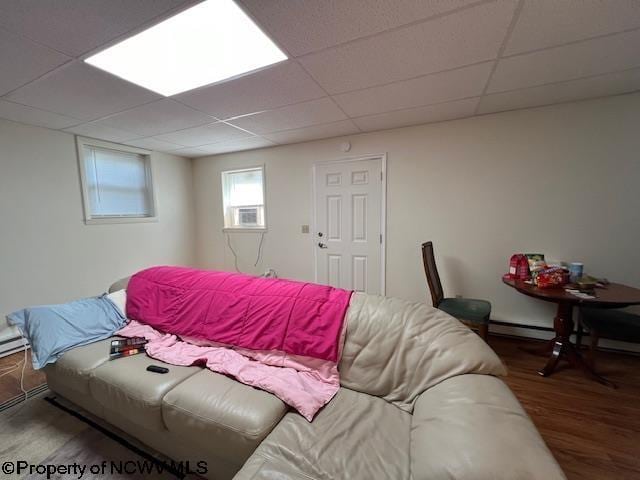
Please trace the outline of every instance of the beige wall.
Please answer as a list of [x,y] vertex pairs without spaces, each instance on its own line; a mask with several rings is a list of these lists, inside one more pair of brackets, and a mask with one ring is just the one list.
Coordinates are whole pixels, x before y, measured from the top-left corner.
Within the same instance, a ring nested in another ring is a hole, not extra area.
[[162,154],[152,154],[153,173],[157,188],[159,221],[152,223],[97,225],[84,225],[82,203],[74,135],[0,120],[0,313],[2,317],[14,310],[28,305],[60,302],[101,293],[115,280],[144,267],[157,264],[194,264],[194,225],[191,160]]
[[433,240],[446,293],[490,299],[495,320],[551,326],[552,307],[514,293],[499,282],[512,252],[539,251],[554,259],[584,261],[588,272],[640,287],[640,193],[640,135],[640,93],[577,103],[484,116],[470,119],[350,136],[353,148],[347,155],[340,151],[341,138],[205,158],[192,161],[161,154],[153,154],[160,220],[154,223],[85,226],[82,220],[82,205],[74,138],[68,134],[0,120],[0,315],[30,304],[60,302],[101,292],[114,279],[153,264],[196,264],[208,268],[233,269],[233,259],[222,232],[220,170],[266,163],[268,232],[265,236],[262,261],[254,268],[259,236],[250,232],[230,235],[244,272],[259,272],[271,266],[283,277],[313,280],[312,237],[299,231],[302,224],[311,224],[311,168],[314,162],[382,152],[388,153],[387,294],[424,302],[428,300],[418,244],[428,239]]
[[259,237],[252,233],[232,234],[232,245],[239,251],[241,270],[253,273],[272,266],[282,277],[312,280],[314,272],[311,236],[300,233],[300,225],[311,223],[311,165],[316,162],[374,153],[388,152],[387,294],[426,302],[427,294],[419,247],[424,240],[434,240],[438,264],[446,293],[489,299],[493,305],[493,318],[510,322],[551,326],[552,307],[515,293],[500,282],[513,252],[543,252],[551,259],[585,262],[586,272],[640,287],[640,93],[589,101],[512,112],[347,137],[354,147],[347,155],[338,150],[343,139],[331,139],[194,160],[198,264],[209,268],[232,269],[233,261],[222,232],[220,172],[228,168],[266,163],[268,232],[265,237],[263,262],[253,269]]

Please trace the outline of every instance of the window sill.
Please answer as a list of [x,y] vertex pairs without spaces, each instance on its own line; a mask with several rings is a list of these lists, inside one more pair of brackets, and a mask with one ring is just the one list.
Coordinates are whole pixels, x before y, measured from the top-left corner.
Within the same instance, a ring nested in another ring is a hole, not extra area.
[[256,228],[248,227],[241,228],[237,227],[226,227],[222,229],[223,233],[264,233],[268,231],[269,230],[265,227],[254,227]]
[[87,225],[112,224],[119,224],[142,223],[158,223],[158,216],[152,217],[116,217],[94,218],[85,219],[84,222]]

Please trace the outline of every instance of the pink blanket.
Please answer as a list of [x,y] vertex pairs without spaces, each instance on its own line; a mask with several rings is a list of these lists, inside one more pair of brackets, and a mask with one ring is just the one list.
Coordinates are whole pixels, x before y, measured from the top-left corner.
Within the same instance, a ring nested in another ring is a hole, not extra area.
[[256,350],[273,350],[336,362],[338,361],[339,339],[351,292],[327,286],[279,279],[268,279],[227,272],[208,271],[179,267],[155,267],[133,274],[127,288],[127,315],[161,331]]
[[326,286],[276,279],[265,279],[238,274],[173,267],[155,267],[135,274],[127,287],[127,316],[132,319],[131,323],[116,334],[124,336],[142,336],[148,339],[147,352],[151,357],[176,365],[203,364],[214,371],[232,376],[244,383],[269,391],[296,409],[310,421],[318,410],[334,396],[340,386],[337,365],[340,355],[344,318],[352,292]]

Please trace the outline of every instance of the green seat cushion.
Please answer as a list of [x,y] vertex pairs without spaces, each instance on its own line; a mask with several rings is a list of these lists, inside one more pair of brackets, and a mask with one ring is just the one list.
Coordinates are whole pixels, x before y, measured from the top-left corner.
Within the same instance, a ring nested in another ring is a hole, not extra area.
[[616,340],[632,342],[640,342],[640,315],[633,314],[625,311],[611,309],[581,308],[582,321],[587,327],[596,331],[600,336],[611,339]]
[[438,306],[438,308],[457,318],[477,323],[488,323],[491,311],[491,305],[488,301],[476,299],[458,298],[445,298]]

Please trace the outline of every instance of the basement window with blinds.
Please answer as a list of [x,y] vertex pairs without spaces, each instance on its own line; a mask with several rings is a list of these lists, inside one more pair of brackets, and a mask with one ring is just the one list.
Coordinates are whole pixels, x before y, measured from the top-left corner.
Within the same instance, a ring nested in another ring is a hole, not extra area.
[[228,231],[262,231],[266,230],[264,191],[264,166],[222,172],[223,209],[224,213],[224,229]]
[[153,221],[157,220],[153,187],[150,154],[145,150],[78,137],[77,141],[84,203],[85,219],[86,224],[103,223],[123,223]]

